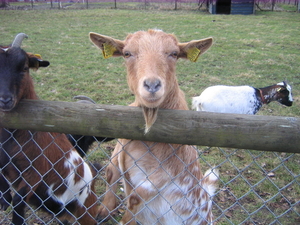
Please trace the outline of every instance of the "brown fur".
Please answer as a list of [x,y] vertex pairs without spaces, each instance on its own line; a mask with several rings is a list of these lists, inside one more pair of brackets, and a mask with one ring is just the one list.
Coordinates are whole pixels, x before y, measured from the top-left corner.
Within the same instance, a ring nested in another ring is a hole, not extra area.
[[[143,224],[206,224],[212,221],[211,207],[208,203],[210,196],[207,192],[213,193],[216,185],[216,175],[209,175],[203,179],[196,149],[192,146],[163,143],[144,142],[135,140],[120,139],[112,154],[112,159],[106,171],[109,185],[100,212],[102,216],[106,217],[115,212],[117,204],[115,195],[118,181],[122,172],[124,179],[124,185],[127,198],[127,209],[120,224],[135,224],[139,222]],[[94,33],[90,33],[90,37],[93,43],[103,51],[105,57],[109,57],[111,53],[106,50],[107,45],[114,49],[112,56],[124,56],[127,69],[127,81],[130,89],[135,96],[135,100],[130,106],[142,107],[146,123],[145,133],[149,132],[157,117],[158,108],[188,110],[184,94],[179,87],[175,73],[177,58],[193,58],[193,62],[212,45],[212,38],[180,44],[174,35],[155,30],[141,31],[128,35],[126,39],[122,41]]]
[[[73,147],[64,134],[41,132],[36,132],[24,130],[11,130],[0,128],[0,140],[1,144],[0,153],[1,157],[0,164],[2,172],[0,177],[2,184],[0,188],[1,194],[0,205],[3,209],[7,208],[12,199],[14,209],[13,218],[13,224],[23,224],[24,220],[24,201],[37,206],[47,207],[46,211],[56,212],[61,207],[54,201],[41,203],[39,199],[46,200],[49,188],[51,186],[55,196],[62,196],[68,188],[72,189],[73,187],[64,183],[70,174],[75,173],[74,183],[76,184],[82,180],[85,171],[88,167],[84,166],[84,162],[73,148]],[[22,49],[12,48],[5,51],[0,49],[0,54],[7,54],[0,59],[11,59],[11,65],[4,66],[0,72],[0,82],[7,78],[7,75],[11,79],[20,79],[17,81],[13,81],[12,89],[8,89],[4,86],[0,86],[0,97],[11,94],[13,103],[11,109],[2,105],[4,113],[8,113],[18,104],[21,99],[38,99],[34,89],[33,81],[29,73],[29,67],[37,69],[41,65],[47,66],[49,63],[41,60],[40,56],[30,54],[26,54]],[[97,197],[94,193],[94,181],[92,181],[88,196],[85,200],[83,206],[77,201],[67,205],[69,212],[65,210],[56,215],[62,219],[66,219],[76,221],[80,224],[96,224],[95,218],[98,212]],[[69,160],[71,154],[79,156],[70,163],[77,165],[76,169],[64,166]],[[8,74],[17,69],[10,69],[9,66],[14,66],[14,60],[18,60],[19,69],[22,72],[14,74]],[[18,193],[11,199],[7,181],[10,182]],[[0,62],[6,65],[8,62]],[[54,196],[50,194],[50,199]]]

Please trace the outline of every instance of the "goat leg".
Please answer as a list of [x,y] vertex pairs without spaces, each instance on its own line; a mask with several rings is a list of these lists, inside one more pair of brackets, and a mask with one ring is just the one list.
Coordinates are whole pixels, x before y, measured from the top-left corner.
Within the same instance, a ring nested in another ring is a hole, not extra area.
[[0,209],[4,210],[4,211],[9,207],[12,200],[12,197],[10,191],[10,187],[7,181],[3,176],[4,175],[0,174]]
[[96,218],[93,217],[95,214],[97,218],[98,208],[97,201],[97,197],[95,193],[95,190],[93,189],[85,203],[84,206],[79,208],[76,213],[76,217],[79,218],[78,221],[81,224],[97,225]]
[[[120,224],[133,225],[139,224],[138,221],[136,221],[135,217],[136,215],[139,211],[144,200],[143,201],[143,197],[149,198],[148,197],[147,190],[141,187],[132,190],[132,191],[127,200],[127,209],[123,216],[121,222],[120,220]],[[146,194],[147,196],[144,195]]]
[[116,197],[117,197],[116,191],[117,191],[118,182],[120,179],[120,174],[118,162],[118,153],[119,155],[122,147],[118,142],[112,154],[111,161],[111,163],[107,166],[106,171],[106,176],[107,182],[106,189],[106,193],[99,209],[99,216],[103,219],[116,213],[117,203]]
[[15,195],[13,198],[12,202],[13,206],[13,213],[12,224],[17,225],[22,225],[26,223],[24,223],[25,207],[26,206],[25,201],[26,195],[28,192],[26,187],[22,187]]

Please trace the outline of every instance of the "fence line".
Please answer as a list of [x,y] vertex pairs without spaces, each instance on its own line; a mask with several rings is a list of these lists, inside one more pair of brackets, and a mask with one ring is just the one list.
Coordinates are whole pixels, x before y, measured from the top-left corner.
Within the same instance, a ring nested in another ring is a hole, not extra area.
[[[12,9],[26,9],[30,8],[37,9],[51,9],[55,8],[62,9],[78,9],[99,8],[140,9],[153,9],[172,10],[183,9],[194,10],[198,9],[203,8],[203,10],[207,9],[207,4],[216,1],[214,0],[2,0],[0,7]],[[284,4],[297,6],[299,4],[299,0],[256,0],[255,4],[259,10],[277,10],[281,8],[275,7],[280,4]]]
[[28,100],[23,100],[13,112],[9,113],[0,113],[0,126],[18,129],[26,129],[58,132],[109,137],[173,143],[178,144],[187,144],[218,147],[243,148],[257,150],[287,152],[299,153],[300,139],[299,140],[300,126],[300,119],[295,117],[261,116],[226,114],[180,110],[172,110],[160,109],[157,121],[151,129],[151,132],[144,134],[144,120],[142,110],[136,107],[122,106],[115,106],[91,104],[80,104],[73,102],[59,102]]
[[[213,199],[213,207],[214,221],[218,224],[281,224],[286,225],[299,223],[300,213],[300,154],[281,152],[268,152],[227,148],[198,146],[197,149],[202,172],[208,169],[216,169],[220,170],[219,187]],[[82,118],[88,117],[91,108],[97,117],[91,116],[95,126],[90,128],[91,132],[102,135],[111,131],[99,132],[95,118],[103,121],[98,123],[106,124],[105,117],[101,116],[101,112],[114,108],[107,113],[113,116],[111,120],[115,120],[122,124],[126,133],[133,134],[123,119],[127,117],[125,111],[129,110],[130,114],[138,124],[143,122],[142,115],[139,116],[135,107],[126,107],[118,112],[118,117],[114,117],[113,110],[117,111],[123,107],[109,106],[105,110],[103,105],[83,105],[76,103],[71,103],[36,101],[22,101],[15,111],[8,113],[0,112],[0,126],[6,123],[21,126],[32,124],[32,120],[27,118],[30,113],[34,115],[37,121],[32,125],[37,127],[39,123],[46,125],[44,130],[52,131],[55,126],[52,120],[54,118],[62,125],[59,129],[65,127],[65,132],[70,134],[70,129],[65,125],[74,123],[73,118],[78,121],[74,126],[83,126]],[[96,180],[96,191],[100,205],[106,190],[106,178],[105,169],[110,161],[111,152],[117,141],[105,142],[99,142],[95,140],[85,158],[90,163],[101,163],[102,167]],[[26,224],[58,224],[55,215],[44,214],[38,209],[28,206]],[[120,202],[116,215],[106,222],[106,218],[100,218],[99,223],[108,224],[116,224],[126,209],[123,191],[121,187],[116,195]],[[9,209],[4,212],[0,210],[0,224],[9,224],[13,212]],[[167,111],[169,117],[180,119],[180,112],[173,112]],[[64,123],[65,118],[58,113],[60,109],[68,114],[69,122]],[[87,111],[81,115],[74,113],[77,109]],[[34,105],[40,113],[44,115],[44,119],[35,112]],[[133,127],[137,126],[140,133],[144,136],[140,126],[134,123]],[[48,105],[43,108],[37,107],[40,103]],[[184,121],[188,126],[192,124],[185,120]],[[272,117],[275,121],[278,117]],[[255,118],[259,116],[249,116]],[[299,130],[297,136],[299,140]],[[88,122],[87,126],[91,126]]]
[[[300,192],[299,188],[300,184],[299,167],[300,158],[299,154],[260,152],[246,150],[200,147],[199,152],[199,158],[203,172],[209,168],[220,170],[219,188],[216,193],[213,199],[213,212],[216,224],[281,224],[285,225],[298,223],[300,214]],[[87,160],[91,162],[101,162],[104,166],[101,170],[96,182],[97,193],[100,203],[105,193],[105,187],[106,183],[104,171],[107,163],[110,159],[110,152],[113,147],[115,142],[109,144],[99,143],[96,142],[88,154]],[[26,214],[27,220],[27,224],[58,224],[55,216],[50,216],[40,211],[29,206]],[[107,218],[102,218],[98,223],[111,224],[115,224],[119,220],[126,209],[124,202],[124,194],[121,188],[116,195],[120,202],[116,216],[112,217],[110,221],[106,221]],[[12,214],[12,210],[7,210],[6,212],[0,211],[0,224],[9,224]]]

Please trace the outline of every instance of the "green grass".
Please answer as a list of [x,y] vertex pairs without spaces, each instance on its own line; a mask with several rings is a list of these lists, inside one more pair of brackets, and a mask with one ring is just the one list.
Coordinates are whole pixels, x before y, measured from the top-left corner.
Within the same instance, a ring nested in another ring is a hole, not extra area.
[[[268,115],[299,117],[300,71],[300,14],[292,12],[258,12],[254,15],[247,16],[237,15],[211,15],[204,12],[193,10],[136,10],[92,9],[88,10],[30,10],[24,11],[0,10],[1,28],[1,44],[10,44],[17,33],[23,32],[30,36],[23,43],[24,49],[30,52],[38,53],[51,62],[51,66],[31,73],[35,81],[36,90],[42,100],[71,101],[73,96],[82,94],[93,98],[97,103],[106,104],[127,105],[134,99],[126,84],[126,74],[122,58],[103,59],[100,51],[89,41],[88,33],[92,31],[124,40],[127,33],[150,28],[158,28],[176,35],[182,42],[211,36],[215,39],[212,48],[195,63],[179,60],[177,68],[178,79],[190,105],[192,97],[198,95],[208,86],[219,84],[232,85],[250,85],[261,88],[287,79],[293,88],[294,106],[287,108],[275,103],[263,107],[259,114]],[[202,165],[204,170],[211,165],[218,165],[221,175],[220,190],[215,198],[225,215],[218,219],[219,224],[230,224],[229,219],[234,224],[267,224],[272,223],[274,215],[268,210],[273,209],[276,215],[281,215],[286,198],[291,202],[299,202],[300,191],[299,184],[300,162],[299,155],[292,156],[284,153],[265,153],[253,151],[198,147],[204,152]],[[113,144],[95,146],[95,150],[90,157],[91,161],[101,161],[105,166]],[[297,224],[298,215],[292,211],[281,217],[282,224]],[[245,221],[248,212],[252,212],[261,209],[251,216],[251,220]],[[102,183],[97,186],[99,194],[103,192],[105,188]],[[270,171],[275,173],[274,177],[266,176]],[[220,209],[215,208],[215,215],[220,215]],[[299,206],[293,210],[300,212]],[[249,185],[253,186],[253,193]],[[261,208],[264,204],[268,207]]]
[[176,34],[181,41],[187,41],[211,36],[215,39],[213,47],[195,63],[180,60],[177,67],[179,83],[184,91],[189,102],[192,97],[200,94],[205,87],[216,84],[239,85],[247,84],[257,87],[263,87],[287,79],[293,87],[295,105],[290,108],[284,108],[273,103],[264,108],[267,115],[277,115],[300,116],[297,106],[299,99],[299,49],[299,21],[300,15],[296,13],[276,12],[259,12],[255,15],[248,16],[212,15],[197,11],[188,11],[120,10],[97,9],[93,10],[55,10],[1,11],[0,18],[3,24],[0,29],[2,43],[10,43],[17,32],[24,32],[29,35],[29,39],[25,41],[23,45],[26,50],[42,54],[43,58],[49,60],[52,65],[48,68],[43,68],[33,75],[36,80],[36,87],[40,97],[46,100],[53,100],[72,101],[72,95],[84,94],[94,98],[98,103],[126,105],[134,100],[126,85],[125,72],[122,58],[112,58],[104,60],[99,50],[94,47],[88,38],[88,33],[92,31],[122,39],[130,32],[152,28],[159,28]]

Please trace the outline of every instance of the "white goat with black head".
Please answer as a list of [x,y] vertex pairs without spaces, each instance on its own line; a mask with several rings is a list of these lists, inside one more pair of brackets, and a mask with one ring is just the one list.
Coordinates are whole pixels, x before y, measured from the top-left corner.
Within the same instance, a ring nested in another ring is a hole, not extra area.
[[279,83],[269,86],[261,88],[256,88],[249,86],[226,86],[222,85],[212,86],[207,88],[202,92],[200,96],[193,97],[192,104],[192,108],[198,111],[203,111],[223,113],[250,114],[256,114],[263,105],[264,104],[268,104],[273,101],[276,101],[283,105],[288,106],[292,106],[293,101],[292,94],[292,89],[290,85],[283,81]]

